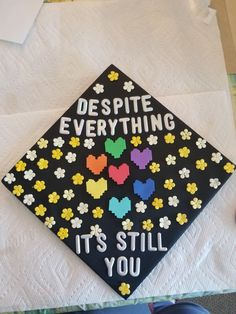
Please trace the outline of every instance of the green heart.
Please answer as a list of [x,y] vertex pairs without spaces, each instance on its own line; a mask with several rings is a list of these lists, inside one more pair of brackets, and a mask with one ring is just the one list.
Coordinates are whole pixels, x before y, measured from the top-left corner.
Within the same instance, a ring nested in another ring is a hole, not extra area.
[[105,151],[114,157],[115,159],[120,158],[120,157],[126,148],[126,140],[120,137],[113,141],[112,139],[108,138],[106,139],[105,144]]

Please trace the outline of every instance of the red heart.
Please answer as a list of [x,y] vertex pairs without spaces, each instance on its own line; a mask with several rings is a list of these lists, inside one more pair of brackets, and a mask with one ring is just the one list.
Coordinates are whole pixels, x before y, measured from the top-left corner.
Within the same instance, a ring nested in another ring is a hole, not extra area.
[[110,165],[108,169],[109,177],[115,182],[119,185],[124,184],[124,183],[130,174],[129,167],[127,164],[124,163],[117,167],[113,165]]
[[101,156],[96,157],[93,155],[89,155],[86,159],[86,166],[90,171],[96,175],[100,174],[107,165],[107,156],[103,154],[99,155]]

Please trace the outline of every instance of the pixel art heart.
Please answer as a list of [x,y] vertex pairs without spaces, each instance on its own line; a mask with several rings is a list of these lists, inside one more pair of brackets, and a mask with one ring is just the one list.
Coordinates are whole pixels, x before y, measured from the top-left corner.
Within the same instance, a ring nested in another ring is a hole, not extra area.
[[111,155],[116,159],[120,158],[126,148],[126,142],[123,138],[119,137],[114,142],[112,139],[108,138],[106,139],[105,144],[105,151]]
[[124,184],[124,183],[129,176],[130,174],[129,167],[125,162],[118,167],[114,166],[115,165],[110,165],[108,169],[109,177],[115,182],[119,185]]
[[130,211],[131,211],[131,202],[129,198],[127,197],[122,198],[120,201],[115,197],[112,197],[109,201],[109,203],[108,210],[112,213],[118,218],[121,219]]
[[105,178],[101,178],[97,181],[93,180],[94,179],[89,179],[86,183],[86,189],[89,194],[95,199],[99,199],[107,190],[108,189],[107,184],[107,180],[103,179]]
[[146,169],[147,164],[152,160],[152,151],[148,148],[146,148],[142,151],[140,151],[140,150],[136,148],[132,150],[131,153],[130,157],[133,162],[137,165],[140,170],[142,170]]
[[86,159],[86,166],[90,171],[96,175],[99,175],[104,169],[107,165],[107,159],[106,155],[102,154],[97,157],[96,157],[93,155],[89,155]]
[[133,184],[134,193],[139,196],[142,200],[148,200],[150,197],[155,191],[155,182],[151,179],[150,178],[146,180],[145,183],[142,182],[138,180],[135,180],[135,182]]

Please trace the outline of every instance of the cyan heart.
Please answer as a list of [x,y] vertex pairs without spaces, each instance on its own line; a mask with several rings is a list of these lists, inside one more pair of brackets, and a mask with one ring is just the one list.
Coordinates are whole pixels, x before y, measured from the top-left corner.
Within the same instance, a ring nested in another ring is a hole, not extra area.
[[108,210],[114,214],[117,218],[122,219],[130,210],[131,212],[131,202],[129,198],[127,197],[125,197],[120,200],[119,201],[116,197],[112,197],[109,201],[109,205]]
[[142,151],[140,151],[140,150],[136,148],[132,150],[131,153],[130,157],[133,162],[142,170],[146,169],[147,164],[152,160],[152,151],[148,148],[146,148]]
[[155,191],[155,183],[151,178],[147,179],[145,183],[142,182],[138,180],[135,180],[134,184],[133,182],[133,189],[135,194],[139,196],[142,200],[148,200],[150,197]]

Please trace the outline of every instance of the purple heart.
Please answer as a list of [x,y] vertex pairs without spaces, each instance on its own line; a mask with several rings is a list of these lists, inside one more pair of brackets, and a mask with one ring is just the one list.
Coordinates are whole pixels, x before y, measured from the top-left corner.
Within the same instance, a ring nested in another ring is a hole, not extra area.
[[140,169],[145,169],[147,165],[152,159],[152,151],[148,148],[146,148],[142,151],[136,148],[131,151],[131,159],[139,168]]

